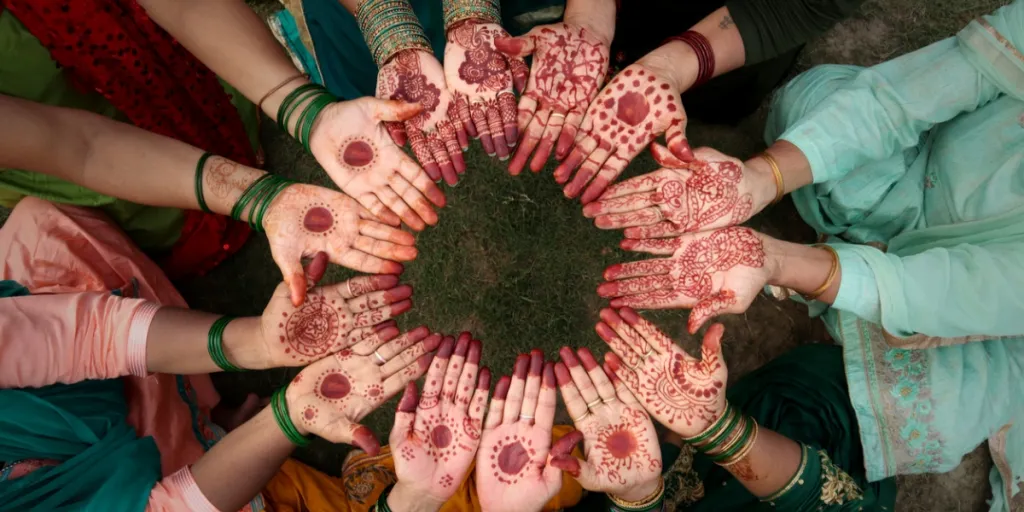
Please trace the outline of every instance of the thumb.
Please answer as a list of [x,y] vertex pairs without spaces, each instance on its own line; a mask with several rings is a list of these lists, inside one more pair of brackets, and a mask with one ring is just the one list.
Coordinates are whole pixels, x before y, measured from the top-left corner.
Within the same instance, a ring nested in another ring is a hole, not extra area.
[[328,256],[326,252],[320,251],[315,254],[312,260],[305,268],[305,277],[307,290],[313,288],[322,278],[326,271],[328,259]]
[[516,57],[521,58],[532,54],[535,50],[535,40],[533,36],[535,28],[523,36],[517,37],[499,37],[494,39],[495,48],[509,57]]
[[383,122],[393,142],[400,147],[404,147],[408,141],[408,138],[404,124],[401,122],[392,122]]
[[715,323],[705,333],[702,344],[702,360],[706,361],[717,358],[721,360],[721,342],[725,329],[723,324]]
[[371,456],[375,456],[379,454],[380,448],[379,442],[371,430],[365,426],[355,423],[350,423],[349,426],[348,440],[342,442],[347,442],[359,448]]
[[399,401],[394,420],[394,424],[390,436],[390,442],[394,445],[400,440],[405,438],[412,432],[416,416],[415,414],[418,404],[417,387],[415,382],[409,382],[406,387],[404,392]]
[[292,257],[286,257],[272,254],[273,258],[281,271],[284,281],[288,288],[291,301],[293,306],[297,307],[302,305],[305,299],[307,288],[307,277],[306,273],[302,267],[298,256]]
[[681,160],[686,162],[694,160],[694,156],[687,139],[685,133],[687,122],[686,114],[677,95],[674,99],[676,105],[675,116],[666,131],[666,141],[669,151]]
[[372,102],[373,114],[374,118],[383,121],[405,121],[419,114],[422,110],[422,106],[418,103],[409,103],[398,100],[382,100],[374,98],[367,98]]
[[579,481],[583,487],[587,488],[587,482],[593,481],[593,470],[587,461],[578,458],[572,455],[573,448],[583,440],[584,436],[579,430],[573,430],[553,443],[550,453],[549,465],[568,473]]
[[710,319],[714,317],[737,304],[736,294],[731,290],[723,289],[718,292],[702,299],[692,308],[688,323],[688,330],[690,334],[694,334],[705,323]]
[[686,165],[685,162],[672,153],[668,148],[656,142],[653,142],[650,147],[650,151],[655,161],[662,167],[676,169],[685,169]]

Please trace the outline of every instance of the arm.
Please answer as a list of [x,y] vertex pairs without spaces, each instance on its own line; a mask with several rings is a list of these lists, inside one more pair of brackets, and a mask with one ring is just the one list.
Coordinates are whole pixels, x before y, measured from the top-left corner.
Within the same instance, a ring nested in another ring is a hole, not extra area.
[[563,18],[565,23],[582,27],[598,36],[606,45],[610,45],[614,38],[616,15],[616,0],[567,0]]

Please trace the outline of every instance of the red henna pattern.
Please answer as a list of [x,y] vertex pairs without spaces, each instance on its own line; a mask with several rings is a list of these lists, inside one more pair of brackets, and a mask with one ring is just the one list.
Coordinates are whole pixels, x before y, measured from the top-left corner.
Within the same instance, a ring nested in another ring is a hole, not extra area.
[[338,162],[344,167],[352,171],[359,172],[373,167],[377,160],[377,152],[372,142],[367,138],[360,136],[353,136],[345,140],[339,145],[338,156]]
[[463,420],[463,431],[471,440],[479,440],[481,436],[481,421],[478,419],[474,419],[467,416]]
[[291,314],[283,313],[285,319],[278,324],[284,333],[279,337],[281,342],[288,345],[284,352],[292,354],[293,359],[307,358],[318,359],[328,354],[338,338],[343,323],[347,316],[342,307],[336,305],[334,299],[329,302],[327,298],[321,295],[310,294],[305,303]]
[[317,396],[327,401],[339,402],[344,400],[350,396],[352,389],[352,379],[344,370],[338,369],[332,369],[322,373],[315,386],[314,391]]
[[692,359],[677,351],[665,359],[665,367],[654,366],[645,373],[645,379],[641,391],[644,395],[646,405],[656,417],[671,424],[682,419],[688,426],[692,426],[696,420],[706,423],[714,420],[719,410],[719,395],[724,392],[724,382],[713,375],[723,366],[718,354],[703,350],[701,361]]
[[679,226],[685,232],[693,232],[710,227],[718,220],[728,215],[733,223],[741,222],[749,217],[753,206],[751,193],[740,195],[738,187],[743,175],[741,166],[731,161],[723,161],[711,162],[698,160],[689,165],[693,172],[684,182],[678,179],[674,179],[661,184],[653,198],[654,201],[661,204],[667,219]]
[[738,265],[759,268],[764,266],[764,253],[761,241],[747,228],[728,228],[713,232],[710,236],[693,241],[684,249],[683,253],[674,258],[675,264],[680,271],[677,291],[693,298],[703,298],[711,295],[713,286],[711,274],[728,270]]
[[669,84],[642,68],[628,68],[618,75],[607,85],[588,110],[587,115],[593,122],[591,133],[600,142],[608,143],[631,155],[637,154],[653,140],[657,135],[666,131],[679,111],[679,99],[671,89]]
[[584,29],[564,26],[567,30],[557,30],[550,28],[541,28],[539,38],[538,51],[534,58],[533,71],[534,86],[525,93],[539,102],[541,108],[555,108],[565,112],[577,110],[582,113],[596,95],[606,72],[609,58],[607,48],[591,40]]
[[492,447],[492,452],[489,456],[490,464],[494,477],[500,482],[507,485],[514,485],[520,480],[524,469],[536,453],[531,440],[521,438],[516,434],[506,436]]
[[306,206],[306,210],[302,215],[302,227],[306,234],[313,236],[317,236],[326,238],[332,235],[337,231],[337,227],[334,222],[336,214],[332,208],[325,203],[319,202],[311,202]]
[[630,472],[645,471],[658,471],[661,465],[659,460],[649,451],[646,443],[641,442],[637,439],[636,432],[644,432],[650,420],[645,412],[634,408],[625,408],[622,412],[622,422],[610,425],[603,425],[598,422],[589,423],[584,433],[598,441],[587,454],[596,475],[619,484],[626,484]]
[[464,23],[458,27],[449,34],[451,41],[465,49],[465,59],[459,67],[458,73],[460,78],[468,84],[477,85],[477,93],[489,91],[495,92],[510,89],[512,85],[512,79],[505,56],[496,50],[493,45],[494,38],[508,35],[498,27],[478,24]]
[[422,107],[422,112],[406,122],[416,128],[422,129],[440,102],[441,90],[427,78],[421,69],[418,51],[405,51],[400,53],[380,70],[378,77],[378,97],[404,101],[412,103],[419,103]]

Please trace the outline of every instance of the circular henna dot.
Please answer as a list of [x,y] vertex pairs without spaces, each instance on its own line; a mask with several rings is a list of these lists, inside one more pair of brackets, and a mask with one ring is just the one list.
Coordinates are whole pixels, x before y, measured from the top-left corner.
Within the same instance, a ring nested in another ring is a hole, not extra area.
[[676,105],[672,103],[668,103],[666,107],[670,112],[673,112],[677,110],[677,109]]
[[623,90],[625,85],[623,83],[619,83],[616,88],[618,89],[616,90]]
[[656,79],[657,78],[653,75],[652,75],[648,77],[648,81],[650,82],[654,82]]
[[640,85],[640,81],[638,80],[634,80],[632,84],[634,88],[635,87],[639,87]]
[[374,152],[372,147],[365,141],[357,140],[348,144],[344,150],[342,158],[345,163],[354,167],[361,167],[369,164],[374,159]]
[[519,473],[529,460],[529,455],[527,451],[519,441],[503,447],[498,455],[498,465],[500,470],[505,473],[511,475]]
[[604,102],[604,106],[609,109],[614,107],[615,103],[615,102],[614,98],[609,98]]
[[612,433],[607,440],[607,449],[612,456],[620,459],[630,457],[635,451],[637,447],[637,442],[635,437],[629,430],[621,429]]
[[314,418],[316,413],[314,409],[310,407],[307,407],[304,411],[303,415],[305,419],[310,420]]
[[331,373],[325,377],[320,386],[320,392],[323,397],[330,399],[341,399],[348,395],[351,390],[351,385],[348,379],[340,373]]
[[670,89],[670,86],[666,83],[667,84],[662,84],[660,87],[661,89],[666,90]]
[[645,119],[650,110],[648,102],[644,96],[636,92],[628,92],[620,99],[616,116],[621,121],[632,126],[637,126]]
[[625,69],[624,75],[627,77],[631,76],[633,74],[633,70],[629,69],[627,69],[626,71]]
[[449,428],[444,425],[438,425],[432,429],[430,436],[431,442],[438,448],[445,448],[452,442],[452,434]]
[[333,224],[333,217],[330,211],[326,208],[317,206],[309,209],[306,214],[303,220],[303,226],[308,230],[315,233],[321,233],[330,229]]
[[653,92],[654,94],[655,89],[653,86],[649,86],[644,92],[645,95],[651,95]]

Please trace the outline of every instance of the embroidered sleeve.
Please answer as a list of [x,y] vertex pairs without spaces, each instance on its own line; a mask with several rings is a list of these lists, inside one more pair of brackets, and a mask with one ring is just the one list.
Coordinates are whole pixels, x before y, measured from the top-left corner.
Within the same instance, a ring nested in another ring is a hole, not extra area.
[[778,511],[801,511],[844,510],[851,506],[855,507],[863,498],[863,492],[856,482],[841,468],[834,464],[828,454],[823,450],[815,450],[808,446],[802,444],[801,462],[796,473],[780,490],[761,500],[770,504]]

